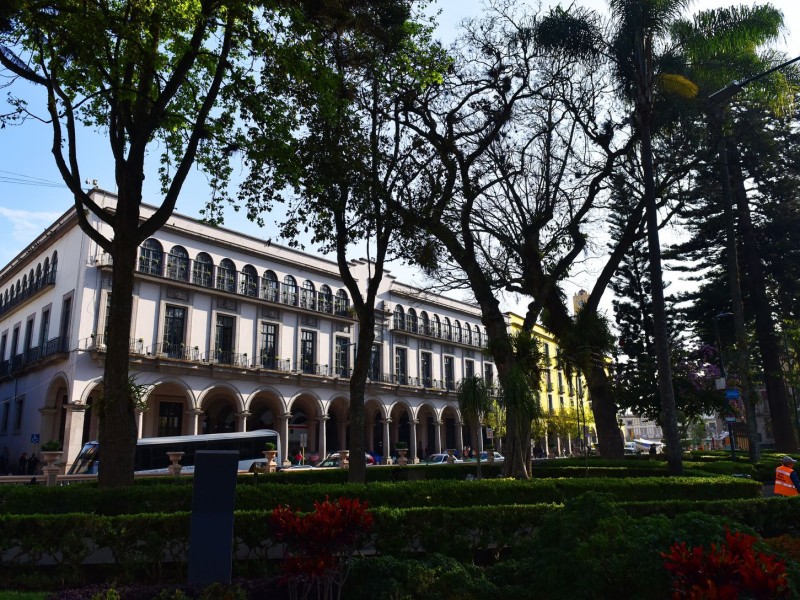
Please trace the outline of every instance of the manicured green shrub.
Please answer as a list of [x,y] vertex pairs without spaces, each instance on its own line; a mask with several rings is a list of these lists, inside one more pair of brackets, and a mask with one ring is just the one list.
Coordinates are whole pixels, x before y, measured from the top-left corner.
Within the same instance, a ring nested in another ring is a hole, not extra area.
[[483,600],[487,598],[506,598],[497,587],[487,580],[482,569],[472,565],[463,563],[441,554],[432,554],[420,559],[407,559],[401,560],[394,557],[376,557],[364,558],[354,561],[348,585],[343,588],[342,599],[347,600]]

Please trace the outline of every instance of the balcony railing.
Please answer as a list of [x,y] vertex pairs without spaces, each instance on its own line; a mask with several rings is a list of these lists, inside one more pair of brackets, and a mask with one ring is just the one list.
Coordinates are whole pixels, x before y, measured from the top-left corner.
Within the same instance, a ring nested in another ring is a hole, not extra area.
[[478,335],[473,332],[471,336],[467,336],[465,330],[459,335],[447,330],[428,325],[422,325],[412,320],[399,318],[396,316],[392,320],[393,330],[405,332],[464,345],[479,348],[487,348],[487,343],[486,336],[482,334]]
[[[142,340],[130,339],[130,347],[133,354],[138,354],[157,359],[165,358],[198,363],[224,365],[255,370],[258,369],[324,377],[338,377],[344,379],[350,379],[353,368],[305,361],[301,360],[293,363],[290,359],[281,359],[266,354],[253,357],[245,353],[236,353],[231,351],[215,350],[208,352],[201,352],[199,348],[177,344],[160,343],[145,347]],[[372,371],[369,376],[370,381],[375,382],[444,391],[454,391],[458,383],[453,379],[440,380],[429,377],[413,377],[397,373],[376,373]],[[101,336],[96,335],[84,341],[80,346],[86,350],[105,351],[106,347]],[[492,396],[497,395],[497,390],[492,386]],[[4,363],[0,363],[1,370]]]
[[22,288],[19,293],[10,298],[0,306],[0,316],[9,312],[46,287],[55,285],[56,271],[57,270],[53,269],[43,274],[40,278],[32,280],[26,288]]
[[42,345],[29,349],[22,353],[16,355],[7,360],[0,362],[0,379],[10,376],[15,373],[32,366],[44,359],[55,354],[68,352],[67,344],[63,342],[61,337],[57,337],[49,340]]
[[138,272],[180,282],[201,288],[218,290],[245,297],[255,298],[269,302],[296,307],[315,312],[345,317],[351,316],[349,299],[313,290],[302,289],[296,286],[283,284],[273,279],[269,279],[248,271],[242,272],[188,259],[171,257],[162,254],[155,258],[140,256],[137,266]]

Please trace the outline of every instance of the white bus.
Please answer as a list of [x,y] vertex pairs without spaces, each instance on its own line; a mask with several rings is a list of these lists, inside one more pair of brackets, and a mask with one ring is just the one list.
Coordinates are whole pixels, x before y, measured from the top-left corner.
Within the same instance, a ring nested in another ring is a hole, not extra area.
[[[135,460],[135,472],[166,471],[170,463],[167,452],[184,452],[179,464],[189,473],[194,470],[196,450],[239,450],[239,471],[249,471],[254,462],[259,463],[265,461],[263,452],[268,442],[274,443],[279,453],[276,457],[276,463],[279,467],[282,463],[280,452],[279,434],[275,430],[261,429],[247,432],[142,438],[137,441]],[[100,467],[100,449],[98,441],[92,441],[85,444],[67,474],[96,474]]]

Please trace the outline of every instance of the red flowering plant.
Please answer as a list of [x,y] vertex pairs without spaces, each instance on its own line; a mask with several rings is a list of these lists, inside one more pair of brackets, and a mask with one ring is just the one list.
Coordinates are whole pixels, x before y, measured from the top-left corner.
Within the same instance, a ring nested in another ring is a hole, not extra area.
[[741,598],[760,600],[787,598],[791,597],[785,562],[770,554],[755,549],[756,537],[738,532],[730,532],[727,528],[723,545],[711,544],[710,550],[700,547],[689,548],[685,542],[673,543],[669,553],[662,553],[665,566],[672,576],[673,599],[708,600],[737,600]]
[[372,527],[373,517],[367,510],[369,503],[343,497],[332,503],[326,496],[325,502],[314,502],[314,512],[303,514],[286,506],[279,506],[272,511],[271,520],[276,541],[284,543],[283,582],[289,586],[291,597],[306,598],[314,590],[317,597],[328,598],[339,597],[348,572],[352,556],[362,547]]

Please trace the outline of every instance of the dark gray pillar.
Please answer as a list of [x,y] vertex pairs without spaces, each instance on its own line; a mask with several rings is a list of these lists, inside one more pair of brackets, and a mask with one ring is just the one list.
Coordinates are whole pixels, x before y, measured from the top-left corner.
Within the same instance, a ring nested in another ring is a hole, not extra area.
[[188,583],[194,585],[207,585],[215,582],[230,583],[232,567],[234,508],[239,451],[196,451],[189,548]]

